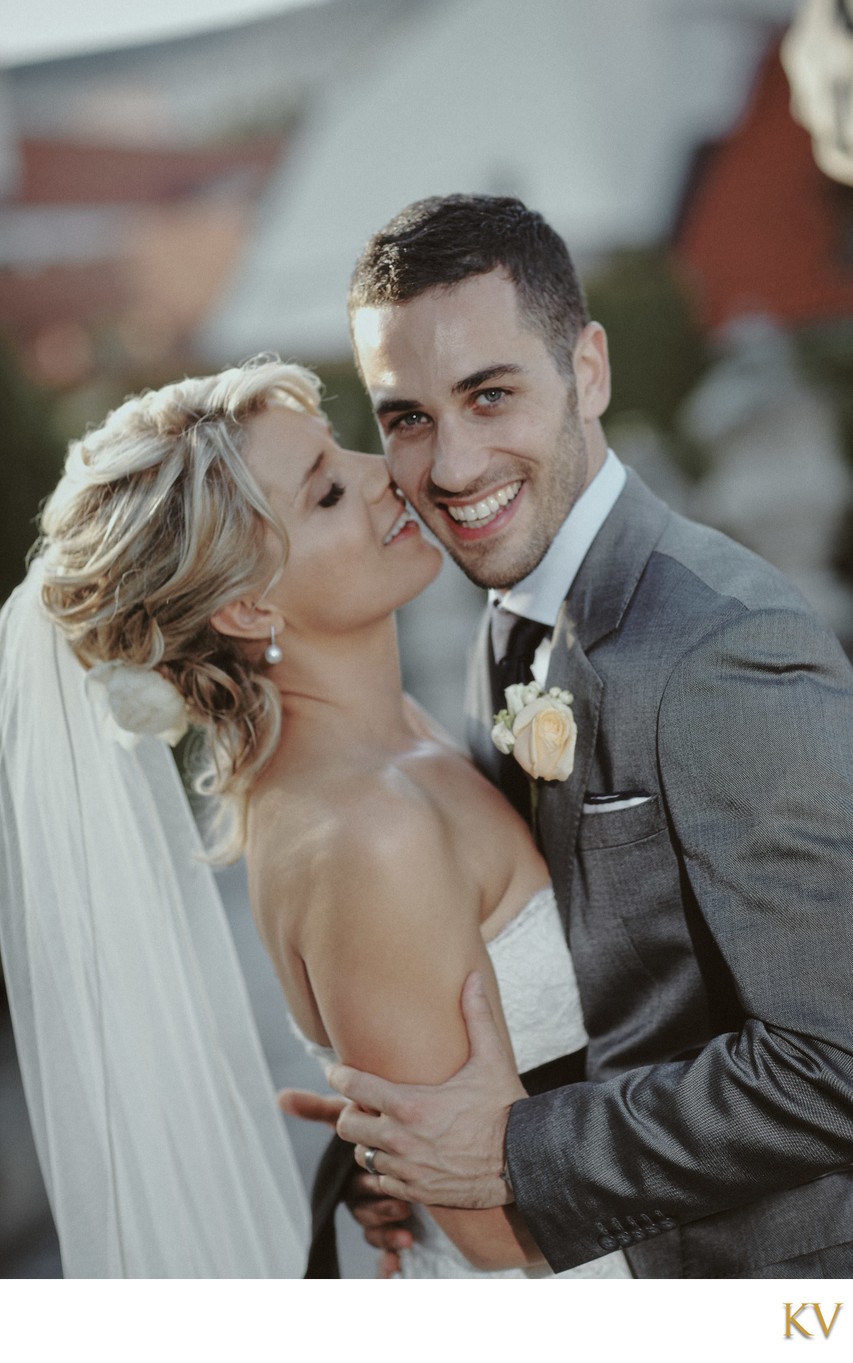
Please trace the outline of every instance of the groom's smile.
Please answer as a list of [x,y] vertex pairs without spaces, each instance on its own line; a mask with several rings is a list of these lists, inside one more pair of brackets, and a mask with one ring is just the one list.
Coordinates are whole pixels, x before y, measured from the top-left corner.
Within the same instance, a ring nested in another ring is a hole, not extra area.
[[520,480],[516,480],[483,495],[477,501],[445,503],[445,508],[453,521],[464,530],[472,533],[504,524],[509,515],[508,509],[514,505],[523,485]]
[[352,318],[355,351],[380,427],[391,474],[413,507],[470,578],[482,586],[506,587],[522,579],[538,564],[575,501],[604,461],[604,442],[586,439],[601,410],[588,402],[589,381],[606,369],[606,351],[599,342],[600,330],[591,323],[579,337],[573,377],[559,369],[541,334],[519,308],[514,284],[499,270],[445,288],[429,289],[407,302],[358,308]]

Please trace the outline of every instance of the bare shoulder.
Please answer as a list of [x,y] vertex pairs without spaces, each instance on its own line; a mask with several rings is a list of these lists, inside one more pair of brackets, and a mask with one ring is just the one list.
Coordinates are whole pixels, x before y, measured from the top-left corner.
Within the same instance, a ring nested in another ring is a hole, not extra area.
[[397,768],[391,766],[338,787],[326,819],[326,861],[322,879],[339,912],[354,900],[363,912],[365,893],[369,890],[375,902],[397,897],[403,890],[411,902],[414,884],[426,876],[431,886],[441,886],[447,878],[461,875],[456,841],[441,806],[418,784]]
[[338,771],[314,782],[303,782],[297,787],[269,782],[253,799],[250,814],[249,861],[259,883],[287,891],[287,902],[313,912],[332,905],[339,916],[354,898],[362,905],[368,888],[373,898],[394,894],[422,875],[429,875],[432,884],[441,884],[445,874],[464,877],[456,837],[444,809],[421,784],[411,778],[394,763],[366,771]]
[[468,758],[469,754],[420,703],[415,700],[410,694],[406,693],[404,697],[405,714],[414,732],[421,738],[434,741],[446,749]]

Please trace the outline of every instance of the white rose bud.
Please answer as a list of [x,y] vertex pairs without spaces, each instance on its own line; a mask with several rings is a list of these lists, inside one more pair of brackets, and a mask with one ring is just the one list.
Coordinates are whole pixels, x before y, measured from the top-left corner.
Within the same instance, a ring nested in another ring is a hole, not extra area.
[[506,755],[510,754],[513,750],[515,743],[515,737],[511,729],[506,726],[503,722],[498,722],[494,726],[491,732],[491,739],[497,749],[502,753]]
[[567,779],[573,769],[577,734],[574,717],[570,707],[553,696],[542,696],[525,705],[513,720],[513,732],[515,736],[514,757],[532,778],[550,781]]
[[522,683],[516,683],[507,687],[505,691],[506,701],[510,719],[514,718],[528,702],[528,698],[526,695],[527,687]]

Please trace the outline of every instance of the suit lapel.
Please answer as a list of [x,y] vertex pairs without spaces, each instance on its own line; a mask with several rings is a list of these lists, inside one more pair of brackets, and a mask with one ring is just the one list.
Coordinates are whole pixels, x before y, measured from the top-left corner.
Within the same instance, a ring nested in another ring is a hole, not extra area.
[[626,484],[585,558],[567,595],[564,609],[580,643],[587,652],[603,637],[618,628],[667,521],[672,514],[667,506],[650,491],[632,471],[628,469]]
[[603,684],[587,654],[600,640],[618,628],[668,517],[670,511],[629,469],[625,487],[589,551],[562,606],[553,641],[547,684],[572,692],[573,710],[578,732],[574,768],[566,782],[542,782],[539,797],[539,826],[541,842],[564,913],[569,901],[575,849],[588,778],[597,743]]
[[[540,838],[563,911],[568,904],[576,843],[587,781],[597,743],[603,684],[587,655],[599,641],[619,626],[671,511],[652,493],[630,469],[625,486],[590,549],[563,604],[554,633],[547,685],[571,691],[578,734],[574,768],[566,782],[540,782],[538,810]],[[468,744],[477,766],[498,785],[501,756],[490,740],[493,705],[491,685],[489,618],[487,611],[481,624],[468,673],[466,704]]]
[[568,902],[575,846],[588,775],[595,749],[603,684],[568,626],[565,602],[555,634],[547,680],[548,687],[556,686],[573,694],[572,708],[577,728],[577,740],[573,770],[565,782],[540,782],[538,809],[539,838],[559,900],[564,909]]

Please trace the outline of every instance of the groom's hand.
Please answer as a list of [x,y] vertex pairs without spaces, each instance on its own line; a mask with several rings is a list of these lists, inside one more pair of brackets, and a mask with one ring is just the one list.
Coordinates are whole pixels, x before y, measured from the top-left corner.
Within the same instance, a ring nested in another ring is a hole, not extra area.
[[[365,1240],[372,1246],[383,1251],[379,1276],[388,1277],[399,1271],[398,1251],[410,1247],[413,1242],[409,1219],[412,1211],[407,1201],[390,1197],[380,1189],[377,1176],[359,1171],[349,1181],[345,1201],[350,1212],[364,1232]],[[346,1104],[343,1098],[325,1096],[312,1091],[296,1089],[283,1089],[278,1094],[278,1105],[284,1113],[305,1120],[325,1124],[333,1130]]]
[[380,1189],[391,1198],[405,1198],[431,1205],[470,1208],[496,1207],[512,1201],[512,1194],[502,1175],[506,1126],[511,1104],[527,1096],[494,1022],[481,977],[476,972],[467,978],[461,999],[470,1043],[470,1055],[466,1065],[442,1085],[398,1085],[345,1066],[334,1066],[327,1075],[329,1083],[355,1105],[345,1107],[337,1122],[338,1135],[356,1145],[356,1161],[366,1169],[365,1152],[371,1149]]
[[313,1091],[297,1089],[282,1089],[277,1096],[278,1105],[283,1112],[304,1120],[324,1124],[334,1130],[338,1119],[345,1105],[341,1099],[322,1095]]

